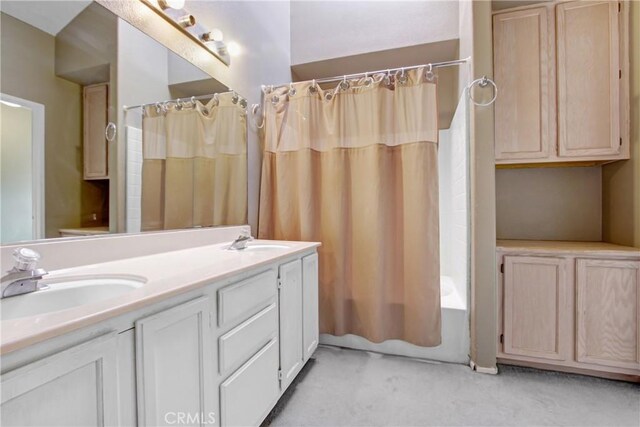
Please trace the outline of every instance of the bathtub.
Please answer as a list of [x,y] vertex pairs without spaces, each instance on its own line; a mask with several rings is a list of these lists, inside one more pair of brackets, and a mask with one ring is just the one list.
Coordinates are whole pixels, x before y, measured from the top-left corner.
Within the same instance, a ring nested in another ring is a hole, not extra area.
[[469,360],[469,329],[467,307],[467,301],[461,294],[459,290],[463,284],[457,284],[453,278],[448,276],[441,276],[441,288],[442,342],[438,347],[421,347],[399,340],[390,340],[380,343],[373,343],[362,337],[350,334],[339,336],[320,334],[320,344],[363,350],[429,360],[457,363],[468,364]]

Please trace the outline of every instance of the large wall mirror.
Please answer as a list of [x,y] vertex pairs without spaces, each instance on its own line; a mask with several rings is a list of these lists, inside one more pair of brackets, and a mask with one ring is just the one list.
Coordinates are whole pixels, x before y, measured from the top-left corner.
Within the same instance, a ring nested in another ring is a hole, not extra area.
[[39,239],[243,224],[247,224],[247,141],[246,100],[197,66],[188,61],[97,2],[87,1],[4,1],[0,3],[1,17],[0,28],[1,214],[1,244]]

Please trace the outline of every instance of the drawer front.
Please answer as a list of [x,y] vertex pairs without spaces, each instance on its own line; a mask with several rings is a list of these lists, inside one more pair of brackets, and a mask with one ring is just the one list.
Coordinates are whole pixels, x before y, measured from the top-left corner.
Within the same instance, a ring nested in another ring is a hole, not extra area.
[[220,385],[221,407],[221,426],[255,426],[259,425],[275,403],[279,395],[278,364],[278,340],[274,338],[255,355],[224,382]]
[[232,284],[223,288],[218,291],[218,325],[222,326],[231,322],[236,322],[245,320],[257,312],[271,303],[277,296],[277,279],[275,271],[271,270],[237,283]]
[[223,373],[231,369],[240,365],[246,361],[269,341],[277,336],[278,328],[278,315],[276,303],[273,303],[251,318],[222,336],[219,340],[219,372]]

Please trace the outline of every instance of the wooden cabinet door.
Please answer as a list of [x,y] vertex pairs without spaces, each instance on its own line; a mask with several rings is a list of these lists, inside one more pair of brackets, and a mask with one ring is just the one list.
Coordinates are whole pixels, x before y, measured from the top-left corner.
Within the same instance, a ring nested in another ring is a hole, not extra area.
[[581,259],[577,259],[577,361],[615,367],[640,369],[640,315],[639,311],[640,297],[640,262],[636,261]]
[[118,425],[118,387],[117,382],[116,337],[114,333],[90,341],[2,375],[1,386],[2,391],[0,417],[2,426],[39,426],[43,425],[56,426],[76,425],[89,426]]
[[319,338],[319,320],[318,316],[319,312],[318,283],[318,254],[315,253],[302,258],[302,275],[303,279],[302,294],[303,300],[302,304],[303,326],[303,351],[305,362],[310,357],[318,346]]
[[495,102],[495,157],[498,164],[502,160],[536,160],[548,158],[551,150],[555,148],[555,100],[553,92],[553,70],[555,66],[553,51],[550,45],[553,35],[549,30],[548,8],[543,7],[497,14],[493,18],[494,58],[494,78],[501,91]]
[[615,156],[621,154],[620,123],[620,60],[618,2],[612,1],[576,1],[559,4],[556,9],[557,23],[557,63],[558,107],[558,156],[567,158],[603,156]]
[[214,367],[216,362],[212,351],[211,308],[209,298],[202,297],[137,321],[135,325],[136,335],[136,368],[138,403],[138,426],[152,426],[175,425],[179,422],[177,416],[183,417],[181,424],[206,426],[217,425],[218,416],[217,412],[218,398],[214,380]]
[[108,178],[108,146],[105,135],[107,123],[108,101],[108,84],[98,84],[84,87],[83,100],[83,148],[84,170],[84,179],[88,180],[93,179],[104,179]]
[[571,287],[566,275],[565,261],[559,258],[519,256],[504,256],[504,295],[503,330],[504,338],[503,351],[508,354],[558,360],[566,360],[572,341],[570,328],[571,304]]
[[281,390],[284,390],[291,382],[301,367],[303,362],[302,339],[302,272],[300,259],[279,266],[279,277],[280,351]]

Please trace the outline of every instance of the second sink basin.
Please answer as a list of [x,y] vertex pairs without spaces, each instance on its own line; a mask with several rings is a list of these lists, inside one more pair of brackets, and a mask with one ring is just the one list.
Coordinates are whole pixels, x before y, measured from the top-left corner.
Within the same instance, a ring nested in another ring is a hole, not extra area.
[[104,300],[125,294],[141,287],[145,282],[144,278],[127,276],[127,277],[72,278],[63,280],[41,281],[41,284],[46,284],[49,288],[26,294],[0,299],[0,320],[5,320],[36,315],[63,310],[82,305]]

